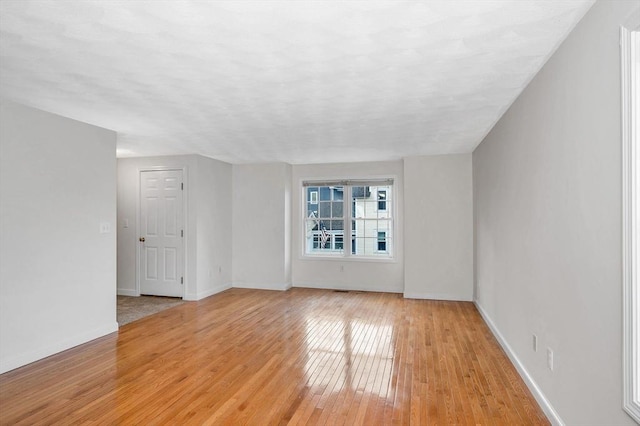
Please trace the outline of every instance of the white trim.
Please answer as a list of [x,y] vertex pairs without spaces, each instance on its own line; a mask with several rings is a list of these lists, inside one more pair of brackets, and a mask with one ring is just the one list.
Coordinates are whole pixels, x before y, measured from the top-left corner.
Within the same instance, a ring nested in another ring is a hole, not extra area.
[[126,289],[117,289],[117,295],[124,296],[128,296],[137,297],[141,295],[135,290],[127,289]]
[[211,296],[232,288],[231,283],[224,283],[224,284],[217,286],[212,289],[201,292],[195,293],[197,294],[191,293],[185,293],[184,300],[191,301],[197,301]]
[[424,299],[431,300],[454,301],[461,301],[470,302],[474,300],[470,297],[464,297],[456,294],[438,293],[431,293],[409,292],[404,292],[402,296],[406,299]]
[[[330,260],[384,263],[396,263],[398,257],[397,253],[399,245],[402,243],[400,233],[398,232],[400,217],[398,200],[400,191],[397,174],[383,174],[379,175],[369,175],[359,178],[352,178],[348,179],[335,177],[307,178],[302,177],[298,179],[298,190],[300,194],[299,211],[294,213],[298,218],[302,218],[300,225],[300,249],[298,253],[298,260]],[[392,227],[392,243],[387,238],[387,244],[392,244],[392,252],[390,256],[367,256],[351,254],[351,238],[346,236],[351,234],[352,209],[351,202],[345,202],[352,199],[351,192],[352,185],[356,186],[359,183],[392,187],[391,210],[389,210],[388,198],[386,211],[391,211]],[[305,216],[307,199],[305,182],[313,185],[326,184],[335,184],[339,183],[347,188],[344,194],[344,212],[345,216],[344,225],[344,248],[343,253],[306,253],[306,221]]]
[[476,299],[475,305],[483,319],[509,358],[530,391],[552,424],[558,426],[563,426],[565,425],[560,416],[553,407],[540,388],[533,379],[506,340],[502,335],[486,312]]
[[237,282],[232,285],[233,288],[239,288],[250,289],[263,290],[286,291],[291,288],[291,283],[255,283]]
[[135,241],[136,245],[135,290],[134,296],[141,296],[140,285],[140,267],[141,245],[137,243],[140,235],[140,220],[141,208],[140,204],[141,192],[141,173],[149,171],[181,171],[183,184],[182,196],[183,210],[183,227],[184,235],[182,240],[183,244],[183,256],[182,275],[184,279],[182,300],[199,300],[187,298],[187,286],[189,282],[188,275],[188,230],[189,226],[188,205],[188,193],[189,189],[188,180],[188,168],[186,165],[181,167],[162,166],[140,167],[137,170],[136,226],[136,237]]
[[637,391],[640,386],[640,327],[638,320],[640,309],[636,302],[636,292],[640,291],[639,280],[639,266],[636,262],[636,252],[640,247],[640,222],[638,221],[640,204],[640,188],[637,184],[640,171],[640,155],[638,143],[638,126],[637,117],[640,112],[640,103],[638,97],[639,89],[634,79],[640,72],[637,68],[640,56],[634,47],[640,45],[640,33],[622,26],[620,32],[621,76],[621,124],[622,146],[622,217],[623,315],[623,408],[635,421],[640,423],[640,396]]
[[292,287],[299,288],[305,288],[329,290],[350,291],[375,292],[401,294],[403,290],[400,288],[387,287],[375,288],[365,285],[345,286],[344,284],[334,283],[303,282],[295,282]]
[[0,362],[0,374],[4,373],[50,356],[64,351],[104,336],[118,331],[118,324],[114,321],[113,323],[95,329],[58,342],[49,346],[38,349],[27,353],[23,353]]
[[386,256],[382,257],[368,256],[342,256],[341,252],[333,255],[328,252],[328,253],[308,254],[298,260],[305,261],[311,261],[320,260],[348,262],[358,262],[383,263],[398,263],[397,259]]
[[386,178],[358,179],[323,179],[321,180],[307,179],[302,182],[303,187],[322,187],[329,186],[327,187],[342,186],[394,186],[394,178],[390,178],[384,177]]

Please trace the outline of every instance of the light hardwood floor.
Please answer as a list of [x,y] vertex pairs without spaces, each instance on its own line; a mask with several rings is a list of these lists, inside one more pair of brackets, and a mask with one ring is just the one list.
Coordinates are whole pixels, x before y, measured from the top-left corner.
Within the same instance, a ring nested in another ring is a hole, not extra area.
[[0,376],[0,424],[259,424],[362,424],[366,425],[399,424],[461,424],[506,425],[549,424],[546,418],[471,303],[407,300],[396,294],[340,292],[296,288],[286,292],[232,289],[201,301],[183,304],[122,327],[119,332]]

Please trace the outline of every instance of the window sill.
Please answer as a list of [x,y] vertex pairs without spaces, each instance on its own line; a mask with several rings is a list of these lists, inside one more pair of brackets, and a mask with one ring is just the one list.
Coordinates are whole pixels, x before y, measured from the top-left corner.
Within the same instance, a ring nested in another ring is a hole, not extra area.
[[394,257],[383,257],[357,256],[344,256],[337,254],[336,255],[324,254],[312,255],[314,254],[304,254],[299,257],[299,260],[306,261],[330,261],[353,262],[376,263],[397,263],[397,259]]

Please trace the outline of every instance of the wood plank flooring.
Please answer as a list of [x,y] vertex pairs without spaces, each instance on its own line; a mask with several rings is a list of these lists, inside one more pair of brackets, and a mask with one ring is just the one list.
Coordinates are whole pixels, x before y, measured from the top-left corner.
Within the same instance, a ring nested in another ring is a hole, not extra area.
[[122,327],[118,332],[0,376],[0,424],[178,424],[333,425],[438,424],[527,425],[550,424],[471,303],[407,300],[396,294],[343,292],[295,288],[286,292],[232,289],[198,302],[186,303]]

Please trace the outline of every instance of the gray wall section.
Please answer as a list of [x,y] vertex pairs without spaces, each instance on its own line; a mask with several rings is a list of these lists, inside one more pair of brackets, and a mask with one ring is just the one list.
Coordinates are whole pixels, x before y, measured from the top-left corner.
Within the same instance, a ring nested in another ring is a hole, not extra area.
[[[0,105],[0,329],[0,373],[31,362],[117,330],[116,315],[116,183],[115,132],[3,100]],[[99,231],[102,223],[110,225],[110,230],[104,234]]]
[[197,247],[196,251],[197,261],[197,292],[194,298],[199,299],[219,292],[231,286],[232,276],[232,168],[231,164],[197,155]]
[[291,166],[285,163],[233,165],[233,259],[234,263],[233,282],[234,287],[244,287],[283,290],[291,287],[290,258],[290,194]]
[[[595,4],[473,154],[474,199],[476,236],[476,291],[478,303],[565,423],[572,425],[618,425],[635,424],[622,409],[622,361],[621,205],[620,80],[619,27],[640,5],[634,1],[600,1]],[[546,368],[546,347],[552,348],[555,355],[554,372]],[[539,349],[534,353],[531,342],[533,332],[539,336]]]
[[471,154],[412,157],[404,158],[404,170],[405,192],[404,224],[407,231],[404,237],[405,256],[404,287],[404,297],[470,301],[473,297],[473,237],[472,162]]

